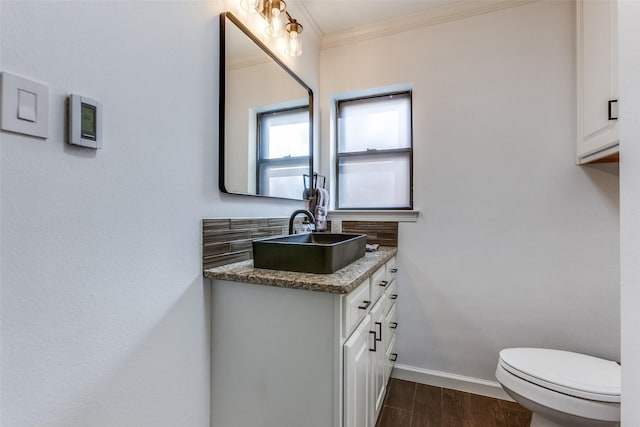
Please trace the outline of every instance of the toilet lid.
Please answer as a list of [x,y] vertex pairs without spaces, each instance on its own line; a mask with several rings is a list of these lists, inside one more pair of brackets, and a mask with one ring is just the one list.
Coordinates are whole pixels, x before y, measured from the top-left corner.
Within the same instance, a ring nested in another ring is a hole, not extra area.
[[581,354],[558,350],[534,348],[513,348],[500,351],[500,364],[508,371],[514,375],[543,387],[573,396],[592,400],[608,402],[620,402],[620,392],[621,382],[620,365],[615,362]]

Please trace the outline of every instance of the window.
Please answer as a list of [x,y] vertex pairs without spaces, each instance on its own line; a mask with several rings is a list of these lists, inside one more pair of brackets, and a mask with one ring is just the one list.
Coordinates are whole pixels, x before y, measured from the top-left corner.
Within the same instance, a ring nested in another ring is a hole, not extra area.
[[336,164],[337,186],[337,209],[412,209],[412,157],[411,92],[401,92],[362,98],[338,101],[336,106],[337,120],[337,148]]
[[256,178],[257,194],[267,194],[271,196],[278,197],[300,199],[303,195],[299,192],[303,185],[303,174],[309,174],[309,110],[307,106],[297,108],[263,112],[257,115],[258,131],[257,158],[257,171]]

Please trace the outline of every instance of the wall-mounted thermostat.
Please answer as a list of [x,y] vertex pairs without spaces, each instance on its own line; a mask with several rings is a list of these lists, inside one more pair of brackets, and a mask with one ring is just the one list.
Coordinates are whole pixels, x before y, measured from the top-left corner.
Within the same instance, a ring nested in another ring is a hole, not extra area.
[[102,107],[100,103],[92,99],[73,94],[68,97],[68,142],[72,144],[97,149],[102,147]]

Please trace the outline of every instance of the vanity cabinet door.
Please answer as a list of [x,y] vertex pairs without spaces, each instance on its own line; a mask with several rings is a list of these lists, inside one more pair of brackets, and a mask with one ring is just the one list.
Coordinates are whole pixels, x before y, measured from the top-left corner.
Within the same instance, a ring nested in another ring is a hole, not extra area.
[[370,362],[372,358],[370,355],[375,343],[371,325],[371,318],[368,314],[345,343],[344,347],[344,427],[369,427],[374,424],[370,416],[370,395],[371,373]]
[[372,395],[371,399],[372,403],[372,409],[371,416],[375,421],[381,409],[384,399],[387,382],[385,376],[386,369],[385,344],[388,340],[388,328],[386,324],[386,295],[383,294],[371,311],[372,324],[374,333],[375,341],[374,350],[371,354],[372,359],[371,363],[372,375]]
[[389,283],[393,282],[395,279],[397,271],[396,261],[396,257],[394,255],[386,264],[386,269],[387,279]]
[[616,160],[619,146],[617,112],[618,89],[617,74],[617,4],[615,0],[590,1],[577,0],[576,5],[577,31],[577,163],[581,164],[604,159]]

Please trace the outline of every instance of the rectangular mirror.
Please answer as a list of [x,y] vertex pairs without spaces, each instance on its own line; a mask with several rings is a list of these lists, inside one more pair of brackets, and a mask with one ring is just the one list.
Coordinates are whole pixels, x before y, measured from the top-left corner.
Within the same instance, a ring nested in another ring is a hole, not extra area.
[[302,200],[307,198],[309,179],[313,172],[313,94],[311,89],[283,63],[230,12],[220,14],[220,95],[219,186],[221,191],[228,193]]

